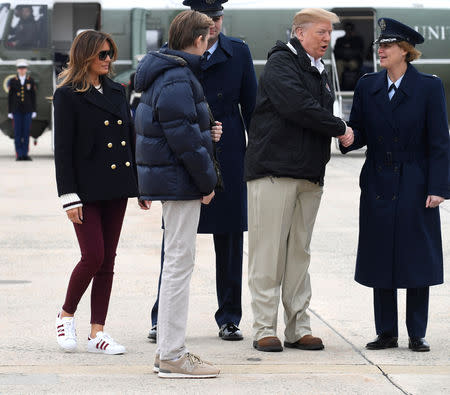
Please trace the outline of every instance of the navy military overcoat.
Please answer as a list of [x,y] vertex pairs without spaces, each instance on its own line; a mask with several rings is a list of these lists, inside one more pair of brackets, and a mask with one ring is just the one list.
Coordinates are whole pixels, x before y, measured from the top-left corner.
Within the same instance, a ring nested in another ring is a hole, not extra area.
[[359,235],[355,280],[364,285],[376,288],[417,288],[443,283],[443,260],[439,208],[425,208],[427,196],[434,195],[449,198],[448,178],[449,174],[449,136],[444,92],[442,82],[438,77],[420,73],[410,64],[391,102],[388,96],[386,71],[369,74],[361,78],[356,87],[350,121],[355,133],[355,142],[348,148],[340,147],[343,153],[367,145],[366,160],[360,173],[360,212]]
[[252,113],[254,109],[256,97],[256,78],[250,52],[248,46],[241,40],[220,34],[217,48],[208,60],[202,63],[203,76],[202,83],[206,97],[216,120],[222,122],[223,133],[221,139],[217,145],[218,157],[222,172],[224,184],[224,192],[217,192],[210,205],[202,205],[198,233],[218,233],[241,232],[247,230],[247,196],[246,185],[244,181],[244,160],[246,145],[245,130],[248,130]]

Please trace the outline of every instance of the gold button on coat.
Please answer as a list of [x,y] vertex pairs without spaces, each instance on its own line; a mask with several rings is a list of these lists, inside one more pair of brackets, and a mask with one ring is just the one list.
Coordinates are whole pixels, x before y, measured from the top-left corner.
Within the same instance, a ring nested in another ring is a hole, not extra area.
[[107,120],[105,120],[104,123],[105,126],[108,126],[109,125],[109,121]]
[[112,170],[116,169],[116,165],[114,164],[112,164],[111,167]]
[[130,162],[127,161],[125,164],[127,168],[128,167],[130,166]]
[[123,124],[122,123],[122,120],[118,120],[117,123],[119,125]]
[[121,144],[122,146],[126,146],[126,142],[125,141],[121,141]]
[[107,146],[108,148],[112,148],[113,144],[112,143],[108,143]]

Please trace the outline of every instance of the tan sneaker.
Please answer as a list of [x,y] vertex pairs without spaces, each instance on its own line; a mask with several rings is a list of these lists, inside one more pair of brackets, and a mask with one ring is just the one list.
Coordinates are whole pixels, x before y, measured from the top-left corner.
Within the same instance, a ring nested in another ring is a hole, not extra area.
[[154,373],[158,373],[159,372],[160,362],[160,356],[161,355],[157,354],[156,353],[154,362],[153,371]]
[[201,360],[198,356],[187,352],[183,357],[175,361],[165,360],[160,360],[158,376],[164,378],[212,378],[217,377],[220,371],[219,369],[211,364]]

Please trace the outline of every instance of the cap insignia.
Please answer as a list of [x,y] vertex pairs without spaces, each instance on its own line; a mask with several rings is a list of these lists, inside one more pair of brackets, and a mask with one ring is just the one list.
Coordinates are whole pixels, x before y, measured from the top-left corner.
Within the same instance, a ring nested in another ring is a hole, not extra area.
[[381,29],[381,31],[384,31],[386,28],[386,24],[384,19],[381,19],[379,25]]
[[205,0],[206,3],[212,5],[210,4],[214,4],[216,0]]

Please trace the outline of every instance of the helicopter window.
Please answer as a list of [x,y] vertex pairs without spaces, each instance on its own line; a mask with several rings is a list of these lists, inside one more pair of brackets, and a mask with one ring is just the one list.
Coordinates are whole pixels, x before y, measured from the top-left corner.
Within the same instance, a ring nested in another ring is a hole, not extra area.
[[47,47],[48,36],[47,31],[47,27],[48,23],[47,18],[47,5],[19,5],[15,8],[6,43],[7,48],[20,50],[25,49],[42,48]]
[[5,29],[9,11],[10,6],[11,5],[7,3],[4,3],[0,4],[0,38],[3,38],[3,36]]

